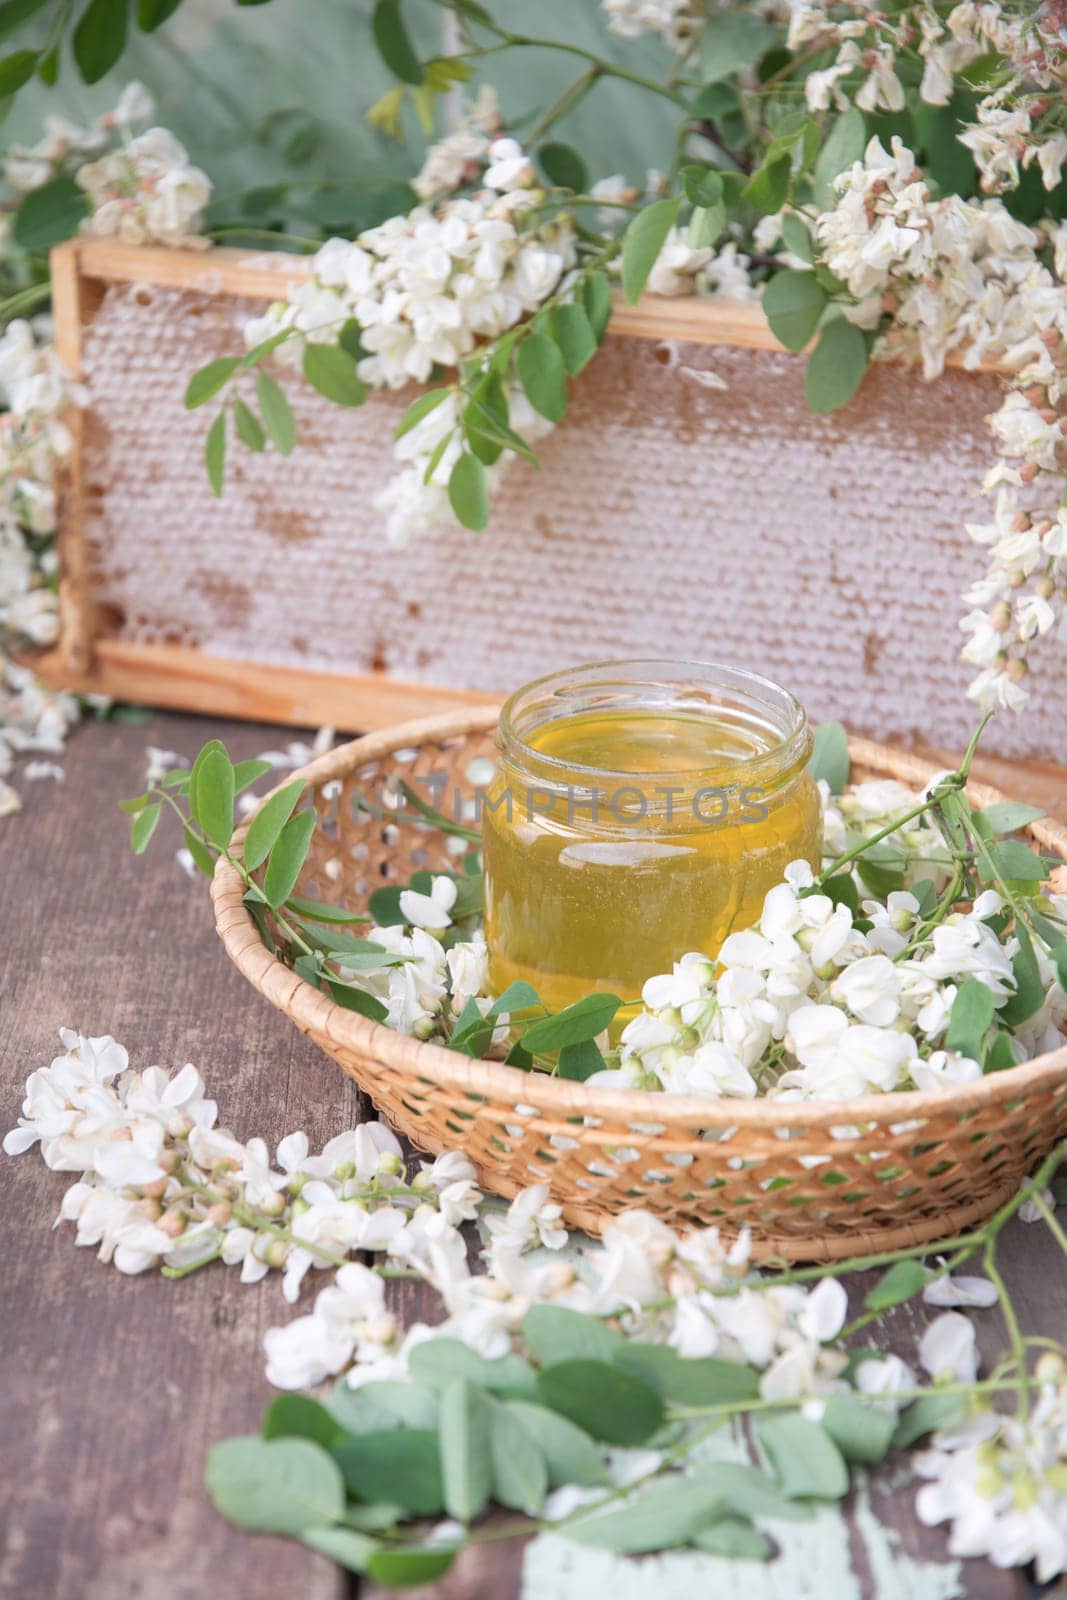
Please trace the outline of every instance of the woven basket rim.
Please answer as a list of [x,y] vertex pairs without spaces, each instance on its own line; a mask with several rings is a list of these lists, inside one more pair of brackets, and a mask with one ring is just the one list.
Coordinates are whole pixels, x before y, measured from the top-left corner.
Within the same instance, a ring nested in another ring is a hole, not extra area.
[[[965,1115],[991,1104],[1012,1101],[1067,1075],[1067,1047],[951,1090],[892,1092],[846,1100],[793,1102],[724,1099],[641,1090],[599,1089],[540,1073],[467,1057],[436,1043],[419,1041],[343,1007],[301,978],[267,949],[243,900],[243,883],[235,868],[220,857],[211,886],[217,931],[231,960],[254,987],[304,1031],[320,1035],[370,1061],[379,1060],[417,1080],[428,1081],[471,1098],[528,1106],[557,1118],[582,1116],[612,1123],[627,1120],[675,1130],[733,1129],[754,1126],[792,1128],[844,1128],[854,1123],[901,1123],[937,1110]],[[271,793],[300,777],[316,788],[400,750],[493,729],[500,706],[461,709],[405,722],[346,742],[288,775]],[[921,758],[866,739],[849,736],[851,760],[915,785],[924,784],[941,769]],[[1067,862],[1067,827],[1046,817],[1025,830]],[[1005,798],[997,788],[972,781],[967,794],[983,806]],[[232,843],[240,845],[252,819],[271,796],[267,795],[236,832]]]

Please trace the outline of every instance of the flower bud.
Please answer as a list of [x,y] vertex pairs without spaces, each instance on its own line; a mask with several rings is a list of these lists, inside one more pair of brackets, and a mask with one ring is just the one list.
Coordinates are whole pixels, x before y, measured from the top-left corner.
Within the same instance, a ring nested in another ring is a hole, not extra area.
[[140,1213],[150,1221],[156,1222],[161,1216],[163,1209],[158,1200],[153,1198],[146,1198],[141,1200],[138,1207]]
[[307,1181],[308,1175],[302,1172],[298,1172],[291,1175],[287,1180],[286,1187],[290,1195],[294,1197],[299,1196]]
[[342,1182],[355,1176],[356,1170],[354,1162],[350,1161],[346,1161],[337,1164],[333,1170],[333,1176],[337,1181]]
[[299,1197],[292,1201],[291,1210],[291,1216],[295,1220],[304,1215],[311,1209],[310,1203]]
[[179,1209],[170,1210],[158,1220],[157,1226],[172,1239],[177,1239],[185,1230],[187,1220],[184,1213]]
[[219,1202],[210,1206],[206,1213],[206,1218],[214,1227],[225,1228],[232,1219],[232,1206],[227,1202]]
[[140,1192],[147,1200],[158,1200],[165,1192],[167,1181],[166,1176],[141,1185]]
[[289,1246],[287,1242],[281,1239],[271,1238],[262,1252],[262,1259],[272,1268],[280,1268],[285,1265],[289,1254]]
[[411,1187],[420,1193],[430,1193],[435,1192],[435,1185],[431,1173],[421,1169],[411,1181]]
[[395,1176],[403,1172],[403,1163],[400,1155],[395,1152],[383,1152],[379,1157],[376,1170],[378,1176]]
[[286,1207],[286,1201],[284,1195],[279,1191],[270,1191],[259,1203],[258,1209],[267,1216],[274,1217],[281,1215]]

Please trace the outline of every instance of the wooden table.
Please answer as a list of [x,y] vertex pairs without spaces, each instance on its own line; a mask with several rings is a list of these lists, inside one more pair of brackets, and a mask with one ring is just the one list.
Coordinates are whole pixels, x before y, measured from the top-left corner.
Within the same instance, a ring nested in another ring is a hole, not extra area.
[[[204,1456],[213,1440],[256,1428],[268,1398],[260,1344],[264,1328],[294,1315],[281,1298],[279,1275],[249,1287],[221,1264],[176,1284],[152,1274],[127,1279],[74,1246],[72,1229],[50,1230],[70,1175],[48,1172],[35,1153],[1,1159],[3,1292],[0,1594],[13,1600],[253,1600],[276,1596],[342,1600],[346,1578],[324,1560],[280,1540],[247,1537],[217,1517],[202,1487]],[[217,944],[204,883],[191,883],[175,863],[176,838],[163,827],[145,859],[133,859],[115,802],[142,789],[146,744],[192,753],[210,736],[223,736],[237,759],[289,740],[292,733],[162,714],[141,726],[105,724],[79,729],[66,756],[64,784],[20,782],[25,810],[0,824],[0,1040],[2,1127],[14,1124],[26,1076],[57,1054],[59,1026],[117,1037],[135,1065],[196,1063],[220,1106],[220,1120],[245,1138],[258,1133],[271,1144],[298,1127],[318,1144],[367,1112],[349,1079],[242,981]],[[934,1596],[1019,1597],[1035,1592],[1027,1576],[968,1561],[955,1585],[942,1531],[921,1529],[913,1516],[914,1489],[902,1486],[830,1516],[821,1568],[809,1558],[757,1570],[692,1556],[665,1558],[655,1570],[654,1592],[726,1595],[802,1597],[835,1585],[833,1600],[934,1600]],[[583,1600],[594,1584],[624,1588],[614,1557],[562,1577],[553,1540],[530,1551],[498,1543],[470,1552],[431,1594],[441,1600]],[[1067,1286],[1062,1262],[1043,1227],[1014,1224],[1002,1256],[1027,1330],[1061,1336],[1067,1328]],[[923,1311],[906,1306],[878,1335],[912,1360]],[[1027,779],[1020,795],[1067,811],[1059,779]],[[405,1317],[435,1318],[430,1297],[394,1284]],[[978,1313],[983,1348],[992,1356],[1004,1343],[995,1312]],[[379,1600],[380,1592],[363,1585],[361,1600]]]

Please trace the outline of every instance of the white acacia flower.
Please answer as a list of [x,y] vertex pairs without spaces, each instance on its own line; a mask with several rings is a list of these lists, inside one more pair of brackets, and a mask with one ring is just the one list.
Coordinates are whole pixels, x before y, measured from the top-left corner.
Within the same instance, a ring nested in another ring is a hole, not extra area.
[[954,1276],[946,1275],[927,1284],[923,1291],[923,1300],[928,1304],[940,1307],[965,1308],[991,1307],[998,1302],[998,1294],[996,1288],[990,1280],[984,1277],[961,1275]]
[[920,1342],[919,1359],[922,1366],[934,1379],[963,1383],[972,1383],[976,1380],[978,1369],[975,1328],[968,1318],[955,1311],[946,1311],[927,1327]]

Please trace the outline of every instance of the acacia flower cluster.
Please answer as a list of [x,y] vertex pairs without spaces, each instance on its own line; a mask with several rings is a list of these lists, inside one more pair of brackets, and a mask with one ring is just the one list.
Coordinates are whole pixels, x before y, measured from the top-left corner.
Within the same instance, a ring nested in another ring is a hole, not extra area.
[[[469,195],[418,208],[361,234],[354,243],[332,238],[316,254],[309,279],[293,286],[288,297],[245,325],[245,338],[250,347],[288,328],[301,335],[278,346],[278,360],[299,365],[304,340],[334,342],[349,321],[358,326],[361,354],[355,366],[360,379],[374,387],[396,389],[462,363],[481,344],[493,340],[539,309],[557,291],[576,258],[572,225],[565,216],[535,217],[546,192],[535,186],[534,169],[514,139],[489,137],[473,131],[451,136],[429,154],[420,187],[451,189],[474,168],[483,186]],[[398,442],[397,455],[404,467],[376,498],[376,507],[386,518],[390,543],[403,546],[415,529],[450,519],[447,485],[461,448],[455,400],[451,399]],[[551,426],[528,405],[518,383],[510,382],[506,393],[514,425],[526,438],[545,433]],[[482,124],[493,116],[487,108],[479,114]]]
[[1062,503],[1067,465],[1064,401],[1067,397],[1067,224],[1051,240],[1013,218],[998,199],[974,203],[953,195],[935,198],[909,150],[895,137],[890,153],[874,138],[864,156],[837,180],[838,203],[815,223],[826,263],[857,301],[845,314],[863,327],[881,331],[880,353],[919,357],[926,377],[940,373],[951,351],[960,351],[967,367],[994,358],[1013,373],[1002,407],[989,420],[1000,458],[982,487],[996,501],[993,522],[968,526],[972,538],[989,550],[989,570],[963,596],[971,609],[960,625],[969,636],[963,657],[980,670],[967,692],[983,709],[1024,706],[1030,644],[1062,627],[1067,587],[1067,512]]
[[[850,1300],[838,1272],[762,1278],[750,1269],[748,1233],[728,1242],[713,1228],[675,1231],[646,1212],[630,1211],[611,1221],[598,1242],[569,1234],[543,1184],[523,1191],[506,1207],[482,1195],[466,1156],[448,1152],[408,1173],[398,1141],[383,1123],[363,1124],[330,1140],[318,1156],[300,1131],[281,1140],[272,1163],[266,1144],[225,1131],[196,1068],[132,1070],[122,1045],[61,1029],[62,1054],[27,1080],[23,1116],[2,1144],[14,1156],[38,1145],[49,1168],[77,1175],[61,1202],[59,1220],[75,1224],[76,1240],[128,1275],[156,1267],[176,1279],[220,1259],[250,1284],[280,1269],[286,1299],[296,1302],[310,1267],[337,1269],[308,1312],[264,1334],[268,1381],[282,1390],[304,1389],[339,1376],[347,1389],[403,1384],[427,1367],[425,1346],[436,1343],[454,1371],[456,1342],[481,1364],[544,1356],[530,1341],[535,1307],[569,1318],[567,1333],[588,1317],[587,1340],[638,1341],[638,1351],[661,1345],[665,1359],[737,1366],[736,1410],[793,1407],[834,1436],[835,1407],[859,1405],[868,1437],[866,1460],[880,1459],[912,1398],[940,1398],[943,1423],[915,1464],[924,1480],[916,1507],[924,1523],[952,1522],[950,1550],[1008,1566],[1036,1560],[1040,1582],[1067,1568],[1067,1365],[1058,1349],[1042,1352],[1016,1415],[993,1411],[981,1386],[974,1323],[959,1310],[996,1304],[1001,1291],[988,1277],[950,1277],[948,1261],[908,1284],[940,1312],[924,1326],[914,1368],[897,1354],[850,1353],[844,1342]],[[620,1492],[574,1465],[547,1499],[544,1484],[526,1509],[550,1520],[617,1500]],[[388,1301],[386,1279],[416,1277],[441,1295],[444,1321],[405,1328]],[[679,1461],[685,1439],[668,1454],[654,1448],[634,1464],[638,1480]],[[482,1271],[473,1265],[462,1226],[477,1220],[483,1238]],[[870,1314],[902,1297],[895,1291],[871,1303]],[[904,1435],[909,1443],[929,1429],[928,1422]],[[933,1382],[923,1389],[916,1368]]]
[[804,90],[808,108],[815,114],[852,105],[867,113],[903,111],[913,62],[922,68],[917,95],[928,106],[947,106],[964,83],[962,75],[981,57],[999,58],[999,69],[979,80],[985,84],[975,109],[975,120],[957,135],[975,159],[984,193],[996,194],[1018,185],[1021,171],[1036,166],[1047,191],[1058,186],[1067,160],[1067,118],[1064,114],[1063,91],[1067,78],[1067,47],[1056,15],[1060,4],[1011,7],[963,0],[944,15],[925,3],[881,11],[846,0],[790,0],[789,47],[818,55],[820,62],[804,75]]
[[93,235],[116,237],[127,243],[203,248],[210,242],[202,237],[203,213],[213,190],[208,177],[190,162],[187,151],[170,132],[160,127],[135,131],[152,117],[156,108],[151,93],[135,81],[125,88],[116,106],[84,128],[63,117],[47,116],[43,138],[31,146],[13,145],[3,163],[3,176],[17,199],[61,176],[70,175],[86,194],[90,209],[82,230]]
[[[1015,997],[1017,939],[1002,937],[1004,901],[993,888],[939,920],[928,913],[952,880],[942,835],[927,818],[913,819],[917,795],[892,779],[858,785],[837,800],[824,793],[826,865],[865,837],[879,835],[897,856],[900,887],[873,898],[865,883],[862,855],[851,868],[856,908],[817,885],[808,862],[795,862],[766,897],[758,927],[730,934],[716,959],[687,954],[669,974],[649,979],[643,990],[644,1009],[623,1031],[618,1062],[590,1079],[591,1084],[743,1098],[844,1099],[900,1089],[938,1090],[980,1078],[982,1063],[945,1045],[959,987],[975,978],[990,992],[994,1012]],[[1067,996],[1046,953],[1034,952],[1043,999],[1012,1033],[1012,1060],[1019,1061],[1059,1047],[1067,1038]],[[1067,896],[1051,895],[1048,905],[1059,918],[1067,917]]]
[[56,474],[71,449],[71,437],[62,414],[83,398],[45,337],[30,322],[14,320],[0,337],[0,510],[0,817],[19,808],[17,792],[5,781],[17,753],[55,753],[62,749],[66,729],[77,717],[77,706],[71,696],[54,692],[37,683],[29,671],[16,665],[11,655],[28,645],[48,646],[57,636],[56,561],[53,545],[57,516]]

